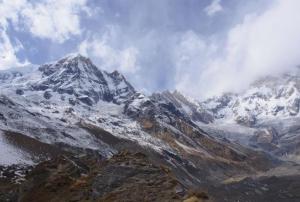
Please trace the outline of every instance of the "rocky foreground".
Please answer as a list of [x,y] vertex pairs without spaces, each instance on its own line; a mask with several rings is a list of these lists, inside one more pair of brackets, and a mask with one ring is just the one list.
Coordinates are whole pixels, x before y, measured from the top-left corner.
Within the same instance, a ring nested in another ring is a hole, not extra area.
[[295,175],[278,176],[272,175],[257,176],[234,178],[218,183],[205,186],[193,187],[186,186],[179,181],[174,174],[171,169],[164,165],[157,165],[144,154],[140,152],[131,153],[131,152],[124,151],[114,155],[111,159],[106,160],[96,154],[87,154],[75,157],[70,154],[60,155],[51,160],[40,163],[36,167],[19,169],[19,174],[8,170],[2,172],[3,175],[0,181],[0,201],[43,202],[63,202],[67,201],[78,202],[90,202],[94,201],[109,202],[115,201],[130,202],[144,201],[187,202],[238,201],[272,201],[295,202],[300,200],[300,175],[297,173],[300,168],[295,164]]
[[168,168],[164,166],[153,165],[144,154],[138,152],[133,154],[124,151],[107,160],[101,159],[101,157],[94,155],[87,155],[76,157],[69,155],[61,155],[51,160],[38,164],[32,171],[28,172],[22,183],[14,181],[16,176],[9,175],[1,180],[0,187],[0,201],[46,202],[51,201],[56,202],[75,201],[101,201],[105,202],[118,201],[130,202],[137,201],[210,201],[206,193],[200,191],[196,192],[192,192],[179,182]]

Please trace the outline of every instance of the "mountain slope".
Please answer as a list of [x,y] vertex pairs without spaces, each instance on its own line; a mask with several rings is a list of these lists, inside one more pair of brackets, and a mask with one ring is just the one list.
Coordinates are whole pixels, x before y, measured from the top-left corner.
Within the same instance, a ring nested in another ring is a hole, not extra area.
[[[89,59],[79,55],[69,55],[55,62],[39,66],[19,73],[7,71],[0,73],[1,82],[0,111],[0,131],[5,136],[7,145],[18,148],[22,154],[28,154],[28,159],[32,162],[29,166],[35,167],[46,159],[54,159],[61,155],[69,155],[76,158],[82,155],[93,156],[98,160],[111,158],[121,151],[140,152],[146,154],[150,161],[157,166],[167,167],[181,185],[187,188],[217,184],[229,178],[239,176],[255,175],[282,164],[282,162],[266,153],[247,148],[238,143],[231,142],[227,139],[222,137],[216,137],[200,124],[211,125],[216,119],[210,111],[204,108],[202,104],[191,100],[177,92],[173,93],[168,92],[146,96],[136,91],[119,72],[108,73],[99,69]],[[10,164],[19,164],[16,160]],[[11,173],[13,177],[17,173]]]
[[205,108],[214,115],[215,123],[209,126],[201,125],[202,128],[218,136],[226,137],[233,141],[237,141],[243,144],[265,150],[283,158],[287,158],[291,160],[299,161],[300,150],[298,149],[300,144],[299,124],[300,90],[300,69],[295,70],[297,71],[273,77],[269,76],[261,79],[255,82],[246,90],[240,93],[227,93],[221,96],[209,99],[201,103]]
[[[21,73],[1,85],[3,97],[2,130],[7,130],[17,132],[38,140],[46,144],[59,145],[65,144],[72,147],[98,150],[104,156],[109,156],[117,151],[109,144],[88,131],[85,127],[99,128],[107,131],[118,138],[134,141],[143,146],[149,147],[162,154],[166,151],[171,154],[182,158],[179,151],[184,145],[196,147],[197,143],[189,136],[196,133],[192,136],[202,136],[202,139],[209,140],[210,144],[225,148],[229,146],[209,136],[193,123],[193,117],[198,118],[202,115],[199,108],[178,93],[173,95],[185,106],[189,105],[196,115],[190,114],[182,110],[187,108],[175,104],[175,98],[171,103],[166,101],[167,95],[163,99],[156,96],[148,97],[138,93],[134,89],[119,72],[108,73],[100,70],[88,59],[80,55],[70,55],[53,63],[43,65],[25,73]],[[157,125],[155,134],[145,126],[145,121]],[[158,129],[163,132],[168,129],[169,137],[157,135]],[[173,142],[168,142],[165,138],[175,138],[177,142],[175,148]],[[210,154],[201,145],[201,149],[209,156],[214,156],[217,154]],[[140,117],[135,116],[137,112]]]
[[210,123],[213,122],[213,114],[211,113],[207,110],[198,102],[190,99],[180,93],[180,92],[176,91],[172,92],[168,91],[165,91],[161,93],[155,93],[150,97],[158,102],[172,103],[181,113],[182,113],[193,121],[196,122]]

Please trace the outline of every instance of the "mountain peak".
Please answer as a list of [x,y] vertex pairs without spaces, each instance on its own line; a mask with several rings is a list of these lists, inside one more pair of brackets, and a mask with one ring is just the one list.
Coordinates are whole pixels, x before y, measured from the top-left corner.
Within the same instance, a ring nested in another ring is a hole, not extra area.
[[75,59],[83,60],[90,59],[88,57],[81,55],[83,54],[77,53],[72,53],[68,54],[61,59],[65,59],[72,60]]
[[59,80],[61,84],[61,82],[71,81],[73,82],[79,79],[85,78],[86,79],[95,81],[102,84],[105,83],[102,73],[92,62],[90,59],[79,54],[70,54],[55,62],[53,62],[49,64],[42,65],[39,67],[39,71],[41,71],[43,76],[45,79],[50,78],[52,79],[50,80]]
[[54,63],[62,64],[66,64],[71,63],[74,67],[75,63],[76,65],[80,64],[88,66],[92,66],[96,67],[95,66],[91,60],[91,59],[82,55],[78,53],[72,53],[67,55],[61,59],[60,59],[56,62]]
[[117,71],[110,73],[100,70],[89,58],[77,53],[73,53],[53,62],[44,64],[34,69],[26,74],[16,72],[14,75],[0,74],[0,83],[7,85],[7,89],[20,93],[25,96],[30,94],[34,91],[38,91],[37,94],[42,95],[43,99],[55,99],[67,96],[69,100],[72,100],[72,104],[81,102],[88,105],[92,105],[98,103],[99,100],[120,104],[124,102],[135,93],[134,89],[121,73]]

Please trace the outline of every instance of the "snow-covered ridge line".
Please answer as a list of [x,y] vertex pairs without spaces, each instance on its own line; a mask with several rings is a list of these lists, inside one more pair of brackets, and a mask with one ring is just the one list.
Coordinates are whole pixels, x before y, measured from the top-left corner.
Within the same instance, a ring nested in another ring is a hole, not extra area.
[[16,76],[7,76],[11,79],[5,79],[1,80],[1,78],[7,78],[6,74],[0,72],[0,80],[2,81],[4,88],[12,89],[18,85],[20,94],[26,94],[26,92],[35,91],[47,91],[48,97],[54,93],[52,92],[57,92],[62,95],[63,94],[73,95],[73,100],[86,103],[84,104],[92,105],[96,103],[100,100],[111,101],[118,103],[123,102],[126,97],[135,93],[134,89],[126,80],[124,76],[117,72],[109,73],[102,71],[92,63],[90,59],[77,54],[73,54],[63,58],[55,62],[45,64],[33,69],[30,73],[25,75],[21,72],[15,72]]
[[286,74],[275,77],[267,77],[254,82],[248,89],[241,93],[237,94],[225,94],[221,96],[209,99],[203,102],[203,104],[207,110],[214,112],[215,118],[244,124],[249,125],[255,124],[259,120],[265,119],[299,117],[300,97],[300,72],[297,73]]

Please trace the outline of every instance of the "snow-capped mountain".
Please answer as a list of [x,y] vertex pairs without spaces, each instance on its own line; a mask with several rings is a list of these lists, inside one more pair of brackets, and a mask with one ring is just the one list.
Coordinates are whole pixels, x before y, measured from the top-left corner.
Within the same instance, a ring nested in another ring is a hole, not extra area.
[[[126,79],[118,72],[108,73],[99,69],[87,58],[80,55],[69,55],[57,61],[36,67],[32,67],[19,73],[15,70],[2,72],[1,90],[0,105],[0,129],[3,139],[8,140],[5,144],[18,149],[19,153],[28,157],[28,162],[37,162],[55,155],[54,151],[73,152],[92,151],[97,153],[105,158],[109,158],[123,148],[129,150],[136,148],[160,156],[161,161],[171,166],[187,184],[199,183],[200,176],[209,181],[217,180],[217,176],[224,178],[228,175],[233,175],[236,168],[240,172],[246,172],[263,169],[256,162],[265,161],[264,168],[273,165],[273,160],[269,157],[225,140],[215,138],[201,129],[196,123],[201,122],[212,122],[212,115],[203,110],[199,104],[183,96],[178,92],[172,93],[165,92],[160,95],[146,96],[135,91]],[[46,152],[36,151],[28,142],[36,144],[38,149],[47,147]],[[231,162],[245,165],[242,167],[235,167]],[[213,165],[215,170],[210,170]]]
[[221,96],[209,99],[202,104],[206,107],[206,109],[214,113],[216,119],[230,120],[242,124],[251,126],[260,120],[267,119],[297,117],[299,116],[300,98],[300,71],[297,72],[274,77],[269,76],[259,80],[254,83],[246,90],[238,94],[228,93]]
[[0,79],[4,85],[3,87],[10,89],[17,86],[16,93],[22,95],[34,91],[43,92],[46,99],[50,99],[53,93],[57,93],[61,95],[68,95],[69,101],[73,103],[79,101],[91,106],[100,100],[117,103],[121,103],[125,97],[135,94],[134,88],[127,82],[123,75],[122,75],[116,71],[112,73],[108,73],[100,70],[87,58],[80,55],[72,54],[55,62],[43,65],[37,68],[31,68],[30,71],[19,71],[14,70],[9,72],[8,71],[0,72]]
[[186,96],[177,91],[171,92],[167,91],[160,93],[155,93],[150,97],[158,103],[170,104],[183,116],[190,120],[206,132],[219,138],[225,138],[253,148],[259,148],[272,153],[283,158],[295,159],[299,159],[299,150],[297,149],[300,144],[300,135],[298,131],[299,126],[300,88],[300,70],[287,74],[279,75],[276,77],[269,76],[256,81],[246,90],[240,93],[226,93],[218,97],[214,97],[201,102],[197,101]]
[[150,145],[154,146],[163,145],[160,141],[141,131],[138,123],[123,115],[123,105],[129,98],[135,94],[135,90],[126,80],[123,75],[117,72],[108,73],[97,68],[89,59],[79,55],[69,55],[55,62],[36,67],[28,67],[28,69],[16,69],[0,72],[1,83],[0,100],[1,114],[0,129],[4,131],[11,131],[22,134],[48,144],[66,144],[73,147],[93,149],[99,150],[102,156],[109,156],[116,151],[99,139],[98,139],[82,128],[84,124],[94,124],[122,138],[137,141],[142,145]]
[[[28,111],[40,114],[54,121],[53,126],[46,125],[38,126],[38,128],[52,128],[56,131],[62,123],[61,129],[65,131],[65,125],[76,125],[84,123],[93,124],[119,137],[136,141],[140,144],[149,146],[157,151],[168,150],[175,152],[174,147],[167,143],[151,131],[145,130],[144,124],[150,120],[162,125],[172,128],[172,134],[176,134],[181,137],[181,143],[190,144],[191,140],[174,128],[179,118],[187,123],[217,137],[224,137],[242,144],[255,146],[263,144],[263,149],[267,148],[267,151],[275,151],[282,154],[299,142],[299,135],[292,129],[297,128],[297,122],[290,120],[298,117],[299,109],[299,89],[300,71],[292,74],[287,74],[276,77],[267,77],[259,80],[253,84],[244,92],[237,94],[229,93],[200,102],[186,96],[177,91],[171,92],[167,91],[160,93],[155,93],[149,97],[137,92],[124,77],[117,71],[110,73],[101,70],[92,63],[90,59],[77,54],[71,54],[57,61],[39,66],[30,66],[20,70],[16,69],[5,71],[0,75],[1,81],[1,92],[13,103],[18,103]],[[66,142],[65,134],[54,138],[49,134],[42,139],[37,132],[30,132],[29,137],[37,138],[52,144]],[[83,135],[77,134],[82,128],[73,127],[74,132],[65,132],[74,138],[66,141],[74,146],[84,145],[82,141]],[[87,134],[85,138],[87,143],[83,148],[95,148],[100,146],[95,145],[95,139]],[[100,141],[103,154],[110,155],[114,150]],[[19,125],[14,119],[6,119],[12,122],[5,125],[23,126],[23,122]],[[276,129],[279,124],[287,126],[285,130]],[[26,125],[32,126],[31,122],[38,122],[33,120]],[[86,134],[82,130],[79,134]],[[194,143],[189,146],[196,147]],[[23,128],[18,132],[24,132]],[[3,112],[3,117],[7,116]]]
[[[265,143],[264,147],[275,148],[276,152],[290,151],[297,146],[296,141],[290,142],[290,137],[299,137],[296,130],[291,133],[282,129],[276,122],[272,128],[270,123],[256,122],[254,128],[236,124],[235,120],[228,126],[228,120],[232,120],[233,109],[238,106],[230,104],[235,99],[241,99],[239,95],[227,95],[201,103],[181,94],[177,91],[173,92],[166,91],[148,96],[136,91],[125,78],[122,74],[116,71],[110,73],[103,71],[87,58],[73,53],[57,61],[39,66],[30,66],[19,69],[12,69],[0,72],[0,181],[9,179],[19,183],[30,169],[35,169],[33,178],[42,171],[48,173],[48,166],[63,170],[67,173],[74,167],[82,172],[89,165],[98,168],[98,161],[105,160],[105,168],[109,169],[103,177],[109,176],[114,180],[119,180],[118,175],[111,174],[110,171],[121,167],[126,176],[120,180],[129,179],[132,173],[125,174],[132,169],[129,165],[140,166],[147,165],[141,152],[146,155],[157,168],[161,168],[167,173],[172,172],[180,185],[178,189],[184,192],[188,187],[201,186],[211,186],[235,177],[254,175],[283,164],[276,157],[261,151],[248,147],[248,142]],[[281,93],[282,98],[292,99],[293,93]],[[258,102],[262,102],[256,93],[248,93]],[[101,183],[93,173],[88,173],[96,183]],[[59,172],[50,169],[52,174],[60,176]],[[44,174],[40,179],[53,182],[52,178],[44,179]],[[34,180],[27,183],[39,186]],[[293,127],[297,125],[296,121],[290,122]],[[111,168],[110,163],[119,165]],[[254,87],[261,90],[266,87]],[[270,115],[278,117],[280,113]],[[262,114],[256,114],[258,120]],[[285,150],[276,150],[278,146]],[[297,115],[289,114],[289,116],[297,117]],[[135,165],[135,157],[139,160]],[[142,170],[134,168],[134,172]],[[285,112],[290,112],[287,106]],[[132,155],[128,151],[138,154]],[[148,169],[144,174],[149,174]],[[122,151],[122,155],[116,155]],[[0,191],[0,201],[2,196]],[[281,135],[285,133],[290,135]],[[246,141],[237,141],[242,139]]]
[[261,148],[267,151],[274,153],[279,156],[293,160],[299,161],[300,152],[298,148],[300,144],[299,122],[300,112],[299,114],[300,100],[300,69],[291,73],[274,76],[270,76],[260,79],[255,82],[245,91],[238,93],[227,93],[218,97],[211,98],[201,103],[207,111],[214,115],[214,123],[209,125],[198,124],[201,128],[210,133],[220,137],[225,137],[233,141],[237,141],[243,144]]

